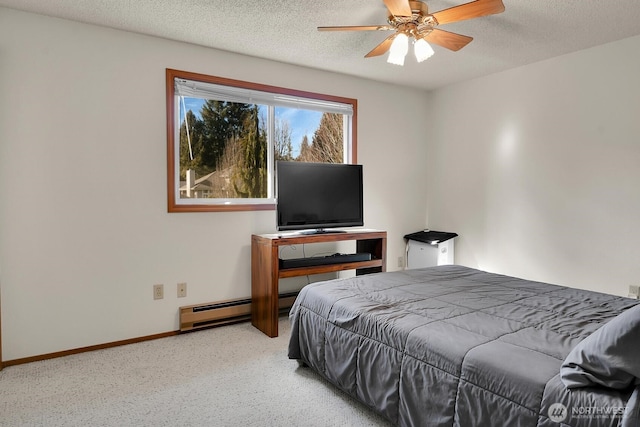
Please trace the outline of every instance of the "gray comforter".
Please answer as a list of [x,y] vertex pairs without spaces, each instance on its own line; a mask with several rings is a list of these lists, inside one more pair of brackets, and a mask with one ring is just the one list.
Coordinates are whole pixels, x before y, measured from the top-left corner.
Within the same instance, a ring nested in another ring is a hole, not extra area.
[[622,390],[603,387],[566,388],[559,375],[562,362],[574,347],[608,321],[637,304],[635,300],[494,274],[459,266],[442,266],[424,269],[374,274],[311,284],[303,288],[290,312],[292,331],[289,346],[289,358],[299,359],[337,386],[398,425],[413,426],[636,426],[635,421],[623,420],[626,406],[633,392],[633,385]]

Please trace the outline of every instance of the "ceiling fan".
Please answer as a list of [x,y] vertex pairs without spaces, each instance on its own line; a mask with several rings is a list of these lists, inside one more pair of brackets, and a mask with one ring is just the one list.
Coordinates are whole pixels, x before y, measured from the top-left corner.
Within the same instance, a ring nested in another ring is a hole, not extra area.
[[408,51],[409,39],[414,38],[414,51],[417,61],[421,62],[433,55],[433,50],[427,41],[454,51],[458,51],[472,41],[472,37],[450,32],[436,28],[440,25],[504,12],[505,8],[502,0],[477,0],[429,14],[427,5],[421,1],[399,0],[383,0],[390,14],[385,25],[355,26],[328,26],[318,27],[318,31],[369,31],[373,30],[384,31],[390,30],[395,32],[364,56],[367,58],[382,55],[388,51],[390,52],[388,62],[403,66],[405,57]]

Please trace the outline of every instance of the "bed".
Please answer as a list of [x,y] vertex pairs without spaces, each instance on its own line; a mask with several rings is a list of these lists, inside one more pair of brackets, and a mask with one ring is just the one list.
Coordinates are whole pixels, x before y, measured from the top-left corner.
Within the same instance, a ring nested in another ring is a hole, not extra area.
[[402,426],[546,426],[640,426],[638,398],[640,390],[640,307],[637,300],[505,276],[456,265],[366,275],[315,283],[302,288],[289,314],[292,325],[288,356],[306,365],[395,424]]

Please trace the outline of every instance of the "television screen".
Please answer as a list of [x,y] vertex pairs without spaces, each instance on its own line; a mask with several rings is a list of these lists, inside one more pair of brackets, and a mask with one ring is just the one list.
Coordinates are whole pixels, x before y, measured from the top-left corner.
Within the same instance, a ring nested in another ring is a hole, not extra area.
[[303,230],[314,229],[319,232],[326,228],[363,226],[363,182],[362,165],[322,163],[290,162],[278,161],[276,168],[277,183],[276,187],[277,207],[277,230]]

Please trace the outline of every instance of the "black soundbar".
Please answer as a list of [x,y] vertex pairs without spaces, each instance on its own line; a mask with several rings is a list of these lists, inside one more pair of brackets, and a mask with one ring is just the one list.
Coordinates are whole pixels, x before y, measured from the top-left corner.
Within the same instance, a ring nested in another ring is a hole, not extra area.
[[280,269],[326,265],[355,262],[368,261],[372,259],[371,254],[369,253],[354,253],[352,254],[336,254],[325,256],[310,257],[306,258],[283,259],[279,259],[279,267]]

